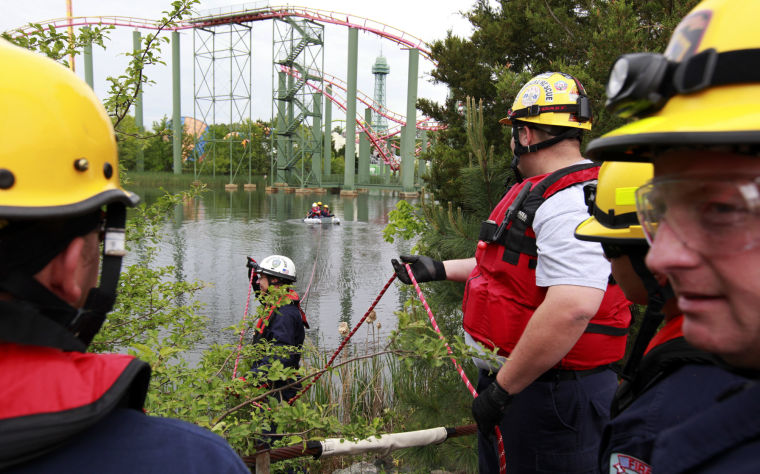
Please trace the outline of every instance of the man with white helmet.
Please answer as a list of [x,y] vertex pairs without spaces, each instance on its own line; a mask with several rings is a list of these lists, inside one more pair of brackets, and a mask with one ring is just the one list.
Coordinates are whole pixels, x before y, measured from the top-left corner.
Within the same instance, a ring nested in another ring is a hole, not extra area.
[[0,469],[4,472],[97,472],[118,473],[151,472],[248,472],[244,464],[222,438],[190,423],[145,415],[143,408],[150,377],[150,366],[128,355],[87,353],[87,348],[114,304],[124,246],[126,207],[135,205],[140,198],[119,186],[117,147],[110,118],[90,88],[71,71],[47,58],[0,40],[0,143],[0,358]]
[[[265,340],[277,346],[297,348],[291,351],[285,356],[275,357],[287,368],[299,369],[301,354],[300,350],[305,338],[305,329],[310,328],[305,315],[300,306],[300,298],[293,288],[289,288],[286,294],[265,310],[265,316],[256,321],[252,343]],[[257,273],[253,281],[254,288],[261,300],[271,287],[279,287],[295,283],[297,279],[295,265],[290,258],[279,255],[270,255],[258,263],[248,256],[248,267]],[[294,380],[276,381],[273,388],[283,388],[277,396],[282,400],[287,401],[296,395],[298,387],[284,387]],[[270,365],[273,358],[269,357],[264,357],[253,364],[251,371],[256,372],[262,370]]]
[[[588,472],[596,469],[600,436],[617,383],[616,376],[610,365],[623,357],[630,318],[629,304],[618,287],[609,283],[610,268],[598,245],[574,239],[573,230],[587,215],[583,186],[596,181],[598,166],[583,158],[579,147],[584,130],[590,130],[592,117],[588,97],[578,79],[564,73],[546,72],[531,79],[521,89],[502,123],[512,126],[513,166],[525,179],[512,187],[483,224],[474,258],[441,262],[425,256],[401,256],[402,262],[410,264],[417,281],[450,280],[466,282],[463,306],[463,325],[468,338],[495,350],[507,360],[497,368],[479,360],[478,394],[472,409],[479,428],[479,464],[481,472],[498,472],[499,464],[493,429],[498,425],[504,437],[507,472]],[[406,269],[393,260],[398,278],[409,284]]]
[[760,36],[757,32],[760,4],[755,0],[706,0],[695,7],[678,25],[664,54],[646,53],[624,55],[615,62],[607,88],[608,105],[615,113],[639,119],[589,143],[588,152],[594,159],[620,161],[651,161],[654,165],[654,179],[637,191],[637,212],[651,247],[645,262],[652,271],[669,278],[684,316],[682,330],[685,339],[694,346],[719,356],[728,369],[749,376],[750,382],[715,396],[713,404],[661,431],[654,442],[651,465],[656,474],[677,472],[760,473],[760,384],[756,383],[760,372],[760,96]]

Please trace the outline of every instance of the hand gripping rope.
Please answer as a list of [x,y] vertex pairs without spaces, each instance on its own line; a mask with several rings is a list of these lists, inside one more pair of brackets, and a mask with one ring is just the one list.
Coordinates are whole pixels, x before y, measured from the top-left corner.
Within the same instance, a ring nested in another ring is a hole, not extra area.
[[[451,360],[459,373],[467,388],[475,399],[479,395],[467,377],[460,365],[453,356],[453,352],[443,336],[419,286],[409,264],[405,264],[407,272],[420,300],[428,314],[428,317],[434,329],[444,343]],[[500,473],[506,473],[506,461],[505,450],[501,433],[498,424],[494,429],[498,440],[499,454],[499,463]]]

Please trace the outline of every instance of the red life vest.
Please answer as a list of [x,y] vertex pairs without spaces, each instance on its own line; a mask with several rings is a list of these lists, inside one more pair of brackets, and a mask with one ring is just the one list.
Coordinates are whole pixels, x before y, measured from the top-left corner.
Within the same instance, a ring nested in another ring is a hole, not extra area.
[[[280,297],[275,305],[270,308],[266,317],[257,319],[255,326],[255,331],[259,334],[263,334],[274,311],[279,307],[283,297]],[[297,293],[293,290],[290,290],[286,296],[295,303],[301,315],[302,321],[304,325],[307,329],[310,328],[305,313],[300,306],[300,299]]]
[[645,353],[646,354],[656,347],[666,342],[679,337],[683,337],[683,332],[682,327],[684,315],[680,315],[670,320],[666,321],[665,325],[660,329],[650,341]]
[[117,407],[142,408],[150,377],[150,366],[128,355],[66,352],[56,348],[8,343],[0,343],[0,386],[2,390],[2,402],[0,406],[0,467],[35,457],[60,445],[97,422]]
[[[476,340],[490,348],[497,347],[499,355],[508,356],[519,340],[530,318],[546,296],[547,288],[537,286],[535,272],[537,257],[535,234],[531,226],[535,212],[543,201],[557,192],[570,186],[598,179],[598,164],[581,164],[565,168],[554,173],[532,177],[512,187],[492,212],[483,228],[491,231],[482,232],[475,256],[477,263],[466,283],[463,305],[463,328]],[[627,330],[631,320],[629,303],[618,286],[612,283],[607,288],[599,309],[592,319],[586,331],[556,367],[565,369],[584,370],[619,361],[624,356]],[[508,221],[501,225],[508,213]]]

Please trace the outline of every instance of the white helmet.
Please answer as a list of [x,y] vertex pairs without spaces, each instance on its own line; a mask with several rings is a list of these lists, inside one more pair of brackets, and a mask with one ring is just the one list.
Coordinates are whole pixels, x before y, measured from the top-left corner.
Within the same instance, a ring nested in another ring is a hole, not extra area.
[[289,282],[296,282],[296,271],[294,263],[290,258],[279,255],[271,255],[264,258],[259,265],[258,272],[267,275],[282,279]]

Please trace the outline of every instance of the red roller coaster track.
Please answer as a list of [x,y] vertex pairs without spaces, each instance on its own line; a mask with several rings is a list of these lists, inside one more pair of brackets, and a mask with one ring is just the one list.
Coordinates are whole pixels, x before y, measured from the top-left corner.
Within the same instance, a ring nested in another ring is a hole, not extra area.
[[[258,21],[295,16],[319,22],[355,28],[387,39],[403,47],[418,49],[424,58],[432,61],[429,44],[420,38],[388,25],[366,18],[349,14],[296,6],[275,6],[257,7],[253,5],[248,9],[245,4],[221,9],[212,10],[179,23],[176,27],[166,29],[171,30],[181,30],[226,24]],[[110,25],[143,29],[158,29],[160,25],[159,21],[122,16],[80,16],[78,17],[51,19],[37,22],[44,30],[54,27],[58,29],[73,26]],[[11,31],[26,35],[38,29],[30,24]]]
[[[237,5],[206,11],[166,30],[173,31],[235,23],[242,23],[288,17],[299,17],[319,22],[355,28],[387,39],[403,47],[418,49],[424,58],[432,62],[429,44],[415,36],[393,27],[367,18],[349,14],[296,6],[258,6]],[[396,123],[381,136],[374,132],[369,124],[365,124],[363,117],[357,117],[356,122],[383,159],[393,170],[397,170],[399,164],[393,155],[388,153],[385,145],[388,138],[400,133],[401,127],[406,123],[404,117],[383,107],[367,95],[357,91],[357,99],[379,114]],[[76,17],[46,20],[36,23],[44,30],[83,26],[101,25],[156,30],[160,28],[160,23],[154,20],[122,16],[80,16]],[[323,72],[324,80],[336,88],[334,94],[327,94],[318,83],[306,81],[310,88],[323,94],[342,109],[346,111],[346,100],[337,97],[338,91],[346,91],[345,81]],[[426,117],[417,121],[416,128],[426,130],[442,130],[446,126]],[[11,31],[26,36],[39,28],[31,24]],[[283,66],[283,71],[293,75],[299,74]]]

